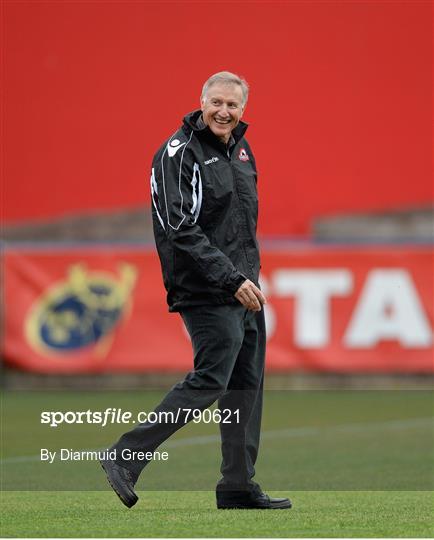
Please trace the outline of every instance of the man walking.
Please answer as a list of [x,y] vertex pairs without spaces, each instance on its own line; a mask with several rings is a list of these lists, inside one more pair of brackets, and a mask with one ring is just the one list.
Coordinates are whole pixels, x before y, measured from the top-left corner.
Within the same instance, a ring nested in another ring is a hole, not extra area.
[[[229,72],[220,72],[209,78],[204,85],[201,97],[201,109],[187,115],[181,128],[166,141],[155,155],[152,166],[151,187],[154,233],[161,264],[169,311],[180,313],[191,338],[194,354],[194,370],[172,389],[155,409],[155,413],[203,410],[218,400],[218,409],[231,411],[230,423],[220,423],[222,446],[221,478],[216,488],[217,508],[291,508],[291,502],[285,498],[269,498],[253,480],[260,436],[265,349],[265,327],[262,307],[266,300],[258,285],[260,262],[256,236],[257,214],[256,164],[252,152],[244,136],[248,125],[240,121],[248,99],[248,85],[244,80]],[[146,462],[122,460],[122,449],[151,452],[188,421],[185,414],[177,414],[177,422],[145,422],[124,435],[110,450],[117,450],[115,462],[108,459],[101,462],[111,485],[126,506],[131,507],[137,502],[134,486]]]

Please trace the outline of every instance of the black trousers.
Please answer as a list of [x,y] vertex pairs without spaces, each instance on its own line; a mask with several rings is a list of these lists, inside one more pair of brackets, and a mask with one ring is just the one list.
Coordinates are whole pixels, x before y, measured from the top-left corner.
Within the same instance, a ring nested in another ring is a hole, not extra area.
[[[258,486],[252,480],[259,447],[262,406],[265,347],[266,342],[264,313],[247,311],[241,304],[191,307],[180,312],[192,341],[194,356],[194,370],[187,374],[184,380],[175,385],[156,408],[154,412],[172,412],[174,418],[181,409],[205,409],[218,400],[218,409],[231,409],[230,423],[220,423],[222,458],[221,472],[222,477],[217,486],[217,490],[255,490]],[[177,422],[146,422],[138,425],[132,430],[124,434],[112,448],[117,450],[117,463],[125,467],[138,476],[147,462],[125,461],[120,457],[122,449],[151,452],[193,417],[180,414]]]

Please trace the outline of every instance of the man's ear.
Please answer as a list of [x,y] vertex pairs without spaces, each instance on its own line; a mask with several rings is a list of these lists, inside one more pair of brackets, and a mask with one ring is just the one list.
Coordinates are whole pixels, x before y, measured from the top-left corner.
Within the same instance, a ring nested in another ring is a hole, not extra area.
[[203,112],[204,109],[205,100],[202,96],[200,99],[200,107]]

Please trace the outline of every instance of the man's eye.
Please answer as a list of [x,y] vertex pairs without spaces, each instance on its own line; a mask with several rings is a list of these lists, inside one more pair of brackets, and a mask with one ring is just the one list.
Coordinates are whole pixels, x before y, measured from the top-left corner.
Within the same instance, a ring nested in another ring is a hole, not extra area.
[[217,100],[212,100],[212,104],[215,106],[219,106],[221,105],[221,101]]
[[228,107],[232,109],[236,109],[238,108],[238,104],[234,103],[231,103],[227,106],[230,106]]

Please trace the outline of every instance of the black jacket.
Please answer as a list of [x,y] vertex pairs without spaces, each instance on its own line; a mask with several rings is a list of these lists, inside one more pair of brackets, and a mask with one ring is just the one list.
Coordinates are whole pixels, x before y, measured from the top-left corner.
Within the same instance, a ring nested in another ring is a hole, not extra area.
[[207,126],[201,128],[195,125],[201,114],[199,110],[185,116],[183,126],[163,144],[154,157],[152,166],[151,183],[153,226],[170,311],[177,311],[192,305],[229,303],[238,302],[233,295],[245,279],[249,278],[258,285],[259,266],[259,252],[256,238],[257,210],[256,168],[254,157],[244,136],[248,124],[240,122],[232,133],[234,144],[229,148],[216,137]]

